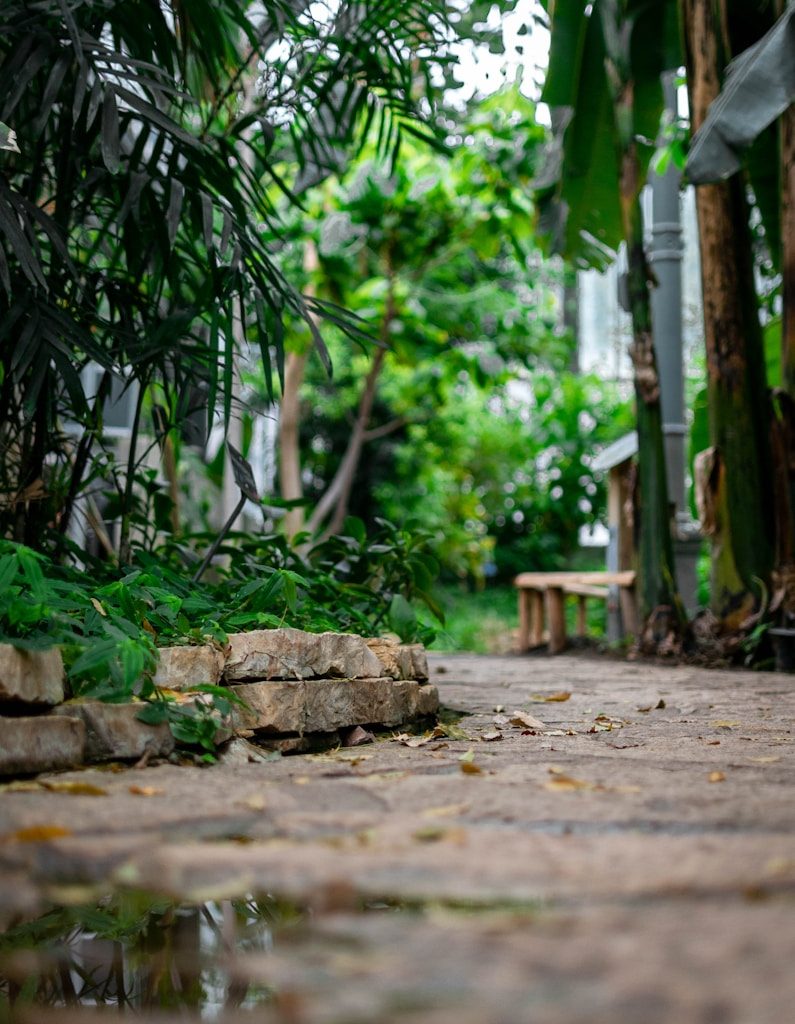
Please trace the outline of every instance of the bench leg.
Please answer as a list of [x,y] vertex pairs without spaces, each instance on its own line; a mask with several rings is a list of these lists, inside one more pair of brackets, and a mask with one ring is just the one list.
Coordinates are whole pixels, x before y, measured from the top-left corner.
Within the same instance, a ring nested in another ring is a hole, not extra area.
[[518,648],[520,653],[527,652],[530,648],[531,644],[532,616],[532,608],[531,601],[534,592],[522,589],[521,588],[518,593],[519,628],[518,635]]
[[544,625],[544,596],[542,592],[538,590],[534,590],[530,592],[530,618],[531,624],[530,643],[532,647],[537,647],[543,645]]
[[620,587],[619,599],[624,632],[637,637],[639,629],[636,600],[635,595],[634,588],[624,587]]
[[556,654],[562,652],[566,646],[566,631],[564,597],[563,589],[559,587],[549,587],[547,591],[547,612],[549,627],[549,654]]
[[587,626],[586,603],[586,598],[583,594],[578,596],[577,617],[577,637],[582,638],[586,637]]

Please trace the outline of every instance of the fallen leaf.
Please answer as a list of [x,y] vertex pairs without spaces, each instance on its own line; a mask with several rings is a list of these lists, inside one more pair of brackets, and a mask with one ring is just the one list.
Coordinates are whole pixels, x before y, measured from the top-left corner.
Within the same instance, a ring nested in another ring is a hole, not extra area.
[[478,765],[473,762],[467,761],[460,763],[460,770],[466,774],[482,774],[482,769]]
[[457,827],[452,828],[448,827],[431,826],[421,829],[413,834],[414,841],[429,843],[443,841],[452,841],[462,846],[466,841],[466,832],[463,828]]
[[711,783],[717,783],[722,782],[726,780],[726,776],[724,772],[720,771],[711,771],[708,776],[708,781]]
[[459,803],[427,808],[422,812],[422,817],[447,817],[460,815],[468,811],[471,805],[467,803]]
[[47,790],[52,792],[73,795],[108,796],[108,791],[101,787],[88,783],[76,781],[66,781],[48,780],[41,783]]
[[555,737],[571,735],[576,735],[576,732],[573,730],[568,730],[557,729],[553,730],[546,730],[541,734],[546,737]]
[[732,729],[740,726],[741,722],[737,721],[718,720],[711,723],[712,728],[727,729]]
[[293,780],[294,784],[301,785],[307,785],[310,781],[310,777],[303,775],[305,776],[298,776]]
[[90,601],[92,605],[99,614],[103,617],[107,617],[107,613],[99,600],[95,598],[91,598]]
[[780,761],[780,757],[776,755],[769,756],[749,757],[748,760],[755,763],[762,764],[767,764],[774,763]]
[[474,761],[475,753],[474,755],[474,750],[475,749],[471,748],[459,756],[459,761],[464,762],[470,762]]
[[152,786],[129,785],[129,792],[132,794],[147,797],[158,795],[163,793],[163,790]]
[[497,714],[493,719],[493,724],[496,726],[504,726],[509,724],[509,718],[502,714]]
[[402,744],[411,748],[417,748],[425,745],[431,742],[435,737],[431,734],[420,736],[413,736],[403,733],[401,734],[397,734],[394,738]]
[[645,713],[652,711],[650,710],[664,709],[666,705],[665,701],[661,698],[657,703],[657,704],[639,707],[637,709],[638,712]]
[[244,800],[240,801],[241,805],[255,811],[261,811],[265,809],[267,805],[263,796],[259,795],[253,795]]
[[495,713],[502,713],[504,710],[504,705],[500,704],[496,704],[493,709]]
[[488,742],[503,740],[503,736],[499,729],[494,728],[489,730],[488,730],[480,735],[480,740]]
[[45,826],[32,826],[21,829],[5,838],[19,842],[28,843],[45,842],[54,839],[70,836],[73,834],[71,830],[60,826]]
[[564,774],[554,776],[544,784],[544,788],[553,791],[572,791],[593,790],[599,788],[594,784],[585,780],[578,779]]
[[567,691],[561,691],[550,695],[536,694],[532,695],[532,700],[539,702],[564,702],[569,700],[571,696],[571,692]]
[[30,780],[17,780],[0,786],[0,791],[5,792],[31,792],[42,791],[44,788],[42,784],[38,782]]
[[456,740],[468,740],[473,738],[463,729],[459,726],[452,723],[439,722],[433,730],[433,737],[441,737]]
[[546,723],[531,715],[522,711],[514,710],[510,717],[510,723],[512,726],[534,730],[542,730],[547,728]]
[[588,781],[575,778],[567,774],[561,766],[555,765],[548,766],[548,771],[552,778],[545,783],[545,788],[552,791],[572,791],[593,790],[601,787]]

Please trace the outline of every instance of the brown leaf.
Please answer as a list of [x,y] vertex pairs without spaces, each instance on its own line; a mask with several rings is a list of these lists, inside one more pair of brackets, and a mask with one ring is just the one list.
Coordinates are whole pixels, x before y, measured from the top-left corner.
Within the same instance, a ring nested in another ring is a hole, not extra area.
[[470,761],[462,761],[460,764],[460,770],[466,774],[482,774],[482,769],[478,765]]
[[537,702],[564,702],[569,700],[571,696],[571,692],[567,691],[561,691],[559,692],[547,695],[539,694],[534,694],[532,699]]
[[158,795],[163,793],[163,790],[152,786],[129,785],[129,792],[132,794],[147,797]]
[[60,826],[51,825],[53,826],[39,825],[21,829],[7,837],[8,839],[19,842],[28,843],[45,842],[54,839],[70,836],[73,834],[71,830]]
[[107,617],[107,613],[99,600],[95,598],[91,598],[90,601],[92,605],[99,614],[104,617]]
[[480,736],[480,740],[488,742],[503,740],[503,736],[499,729],[493,728],[483,732]]
[[433,734],[427,734],[423,736],[413,736],[403,733],[395,736],[394,738],[404,745],[411,748],[418,748],[429,743],[435,738]]
[[718,729],[724,729],[728,730],[739,727],[741,723],[738,721],[719,720],[711,723],[711,727]]
[[569,775],[560,766],[550,766],[548,770],[553,777],[545,783],[545,788],[551,791],[558,792],[565,791],[569,792],[574,791],[593,790],[601,788],[595,784],[585,780],[578,779]]
[[663,709],[667,706],[663,699],[660,699],[656,704],[639,707],[638,706],[637,711],[643,713],[647,713],[652,710]]
[[720,771],[711,771],[708,776],[708,781],[711,783],[717,783],[722,782],[726,780],[726,776],[724,772]]
[[108,791],[101,787],[88,783],[77,781],[66,781],[48,780],[41,783],[48,790],[52,792],[73,795],[108,796]]
[[515,710],[510,717],[510,724],[515,727],[536,730],[543,730],[547,728],[546,724],[539,719],[525,712]]

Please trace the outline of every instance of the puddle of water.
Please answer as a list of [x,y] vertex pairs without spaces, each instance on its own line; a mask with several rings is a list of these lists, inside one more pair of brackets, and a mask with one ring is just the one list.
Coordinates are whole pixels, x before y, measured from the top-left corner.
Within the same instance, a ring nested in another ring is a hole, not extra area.
[[55,908],[42,917],[15,926],[0,936],[0,1024],[14,1020],[17,1011],[31,1006],[113,1008],[131,1016],[156,1008],[179,1012],[190,1011],[193,1019],[215,1021],[232,1008],[253,1009],[272,1000],[273,992],[266,986],[246,982],[234,968],[236,956],[269,952],[273,947],[275,934],[299,929],[306,918],[295,906],[271,897],[250,897],[191,905],[125,892],[87,906]]

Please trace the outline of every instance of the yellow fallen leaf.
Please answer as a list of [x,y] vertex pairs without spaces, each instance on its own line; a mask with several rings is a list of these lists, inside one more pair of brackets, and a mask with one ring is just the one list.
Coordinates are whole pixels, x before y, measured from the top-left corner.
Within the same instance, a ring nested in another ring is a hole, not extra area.
[[255,811],[261,811],[265,809],[267,805],[263,796],[259,795],[253,795],[244,800],[240,801],[241,805]]
[[553,777],[545,783],[545,788],[553,792],[566,791],[574,791],[593,790],[600,787],[588,781],[575,778],[565,773],[562,769],[557,766],[551,766],[548,771]]
[[471,804],[465,803],[458,803],[426,808],[422,813],[422,817],[443,817],[456,816],[464,813],[469,810]]
[[108,796],[108,791],[101,787],[88,783],[77,781],[66,781],[48,780],[41,783],[48,790],[52,792],[73,795],[104,796]]
[[298,776],[293,780],[294,784],[301,785],[305,785],[310,782],[310,778],[307,776]]
[[726,776],[724,772],[720,771],[711,771],[708,776],[708,781],[711,783],[717,783],[722,782],[726,780]]
[[54,825],[50,826],[43,825],[41,826],[32,826],[21,829],[5,838],[19,842],[28,843],[45,842],[54,839],[70,836],[73,834],[71,830],[63,827]]
[[569,700],[571,696],[571,692],[567,691],[561,691],[559,692],[547,695],[539,694],[534,694],[532,699],[537,702],[564,702]]
[[0,792],[31,792],[42,791],[44,788],[41,783],[30,780],[17,780],[0,786]]
[[482,769],[478,765],[470,761],[464,761],[460,763],[460,770],[466,774],[482,774]]
[[164,790],[151,786],[129,785],[129,791],[131,794],[149,797],[161,794]]
[[429,743],[435,738],[432,734],[420,736],[412,736],[408,734],[402,733],[396,735],[394,738],[404,745],[411,748],[418,748]]
[[732,729],[740,726],[741,722],[737,721],[718,720],[711,723],[712,728],[728,729]]
[[454,842],[462,846],[466,841],[466,831],[461,828],[454,828],[435,826],[429,826],[414,832],[412,838],[416,841],[426,843],[430,843],[442,841]]

